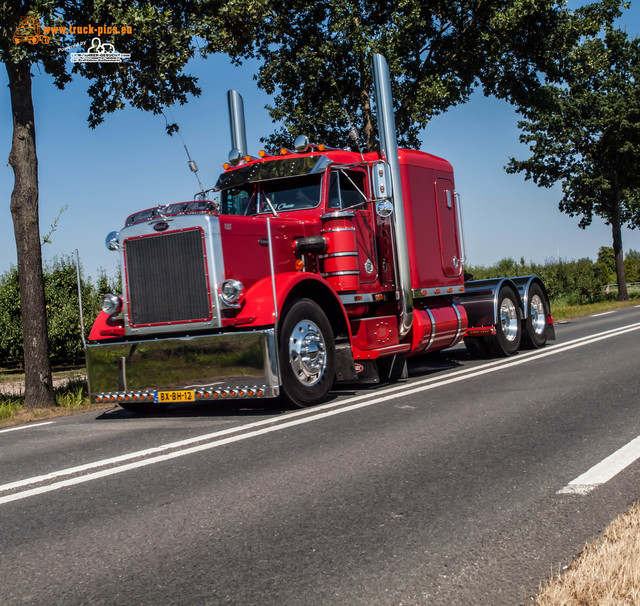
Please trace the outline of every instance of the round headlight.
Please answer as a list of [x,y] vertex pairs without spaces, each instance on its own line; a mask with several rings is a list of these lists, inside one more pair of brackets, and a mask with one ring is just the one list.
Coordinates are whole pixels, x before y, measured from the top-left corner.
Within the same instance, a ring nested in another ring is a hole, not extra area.
[[244,293],[244,286],[239,280],[230,279],[222,283],[220,295],[223,302],[229,306],[238,306]]
[[109,315],[114,315],[120,312],[122,308],[122,303],[121,298],[116,295],[112,294],[107,294],[102,297],[101,303],[101,307],[103,312]]

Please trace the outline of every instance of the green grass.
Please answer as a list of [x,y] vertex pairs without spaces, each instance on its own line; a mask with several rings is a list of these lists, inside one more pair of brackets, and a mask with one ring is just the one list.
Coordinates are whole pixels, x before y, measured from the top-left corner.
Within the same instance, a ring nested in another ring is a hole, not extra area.
[[[66,385],[54,389],[56,407],[30,409],[26,409],[24,405],[24,396],[21,392],[16,394],[0,394],[0,427],[68,414],[75,412],[84,411],[105,407],[90,402],[86,380],[78,375],[77,369],[71,376],[70,371],[54,374],[55,379],[72,376]],[[0,379],[0,384],[19,379],[19,374],[4,380]]]
[[552,314],[555,322],[570,319],[587,316],[608,311],[634,306],[640,304],[640,296],[634,296],[628,301],[620,302],[611,299],[596,303],[580,305],[572,304],[562,300],[558,301],[552,301],[551,306]]
[[23,399],[17,396],[0,396],[0,421],[6,419],[10,418],[16,414],[24,405]]
[[59,407],[68,408],[77,408],[89,403],[87,383],[86,380],[77,378],[70,381],[63,387],[54,390],[56,403]]

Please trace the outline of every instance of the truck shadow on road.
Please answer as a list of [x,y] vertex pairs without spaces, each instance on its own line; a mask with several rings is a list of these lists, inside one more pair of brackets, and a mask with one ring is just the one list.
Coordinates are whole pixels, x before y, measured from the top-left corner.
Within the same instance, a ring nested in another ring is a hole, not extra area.
[[[128,411],[117,405],[101,413],[95,419],[101,421],[114,421],[155,418],[183,418],[262,417],[277,416],[300,409],[286,401],[283,397],[273,399],[200,402],[187,404],[181,403],[173,404],[165,409],[141,414]],[[463,347],[442,352],[437,352],[409,359],[407,363],[409,377],[407,381],[462,367],[469,356]],[[340,398],[351,397],[370,392],[374,396],[377,389],[390,382],[383,382],[377,385],[345,384],[336,385],[325,402],[327,404]],[[400,380],[396,384],[402,384],[406,380]]]
[[255,400],[212,402],[199,402],[192,404],[174,404],[163,410],[140,413],[134,413],[117,406],[101,413],[96,419],[100,421],[154,418],[177,418],[226,417],[258,417],[277,416],[291,409],[285,403],[279,399],[272,400]]

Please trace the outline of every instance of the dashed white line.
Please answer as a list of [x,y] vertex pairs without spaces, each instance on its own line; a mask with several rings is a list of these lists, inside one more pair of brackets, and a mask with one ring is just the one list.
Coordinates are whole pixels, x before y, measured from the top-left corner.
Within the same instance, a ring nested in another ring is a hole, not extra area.
[[614,313],[615,310],[611,311],[602,312],[597,314],[592,314],[591,317],[598,317],[611,314]]
[[565,487],[559,490],[557,494],[574,494],[585,495],[601,485],[607,482],[634,462],[640,457],[640,436],[639,436],[594,466],[583,474],[573,480]]

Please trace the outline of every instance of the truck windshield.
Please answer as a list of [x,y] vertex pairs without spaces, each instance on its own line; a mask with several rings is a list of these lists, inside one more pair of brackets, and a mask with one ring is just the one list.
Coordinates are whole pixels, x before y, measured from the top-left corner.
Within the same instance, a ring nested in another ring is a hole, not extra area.
[[251,215],[271,213],[267,198],[277,212],[308,209],[319,206],[321,199],[321,186],[322,174],[316,174],[275,180],[252,184],[245,184],[238,187],[226,189],[221,192],[221,214],[234,215]]
[[314,208],[320,205],[321,197],[321,183],[322,175],[318,174],[271,181],[262,184],[263,201],[260,212],[270,212],[270,210],[264,196],[268,197],[276,211],[300,210]]

